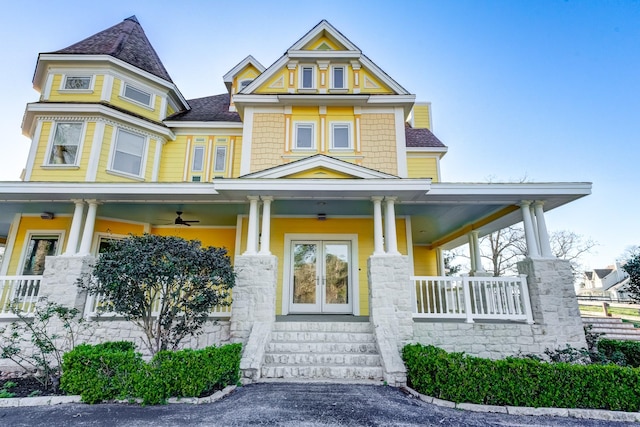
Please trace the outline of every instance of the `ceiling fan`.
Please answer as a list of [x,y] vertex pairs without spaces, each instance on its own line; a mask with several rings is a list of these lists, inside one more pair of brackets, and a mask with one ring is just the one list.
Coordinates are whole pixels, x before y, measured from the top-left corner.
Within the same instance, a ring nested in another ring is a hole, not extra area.
[[183,220],[181,216],[183,212],[181,211],[176,211],[177,216],[174,221],[174,224],[178,225],[182,225],[191,226],[191,223],[197,223],[201,221],[197,220]]

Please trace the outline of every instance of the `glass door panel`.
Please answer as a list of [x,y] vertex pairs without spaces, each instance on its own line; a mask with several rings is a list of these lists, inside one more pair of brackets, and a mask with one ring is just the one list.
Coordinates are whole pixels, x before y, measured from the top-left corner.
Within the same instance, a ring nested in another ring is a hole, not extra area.
[[320,309],[317,288],[319,284],[318,263],[318,257],[319,245],[315,242],[295,242],[293,243],[292,302],[292,307],[299,311],[312,311]]
[[349,286],[350,264],[349,254],[350,252],[348,243],[324,243],[324,273],[325,280],[324,285],[324,300],[325,304],[349,304]]

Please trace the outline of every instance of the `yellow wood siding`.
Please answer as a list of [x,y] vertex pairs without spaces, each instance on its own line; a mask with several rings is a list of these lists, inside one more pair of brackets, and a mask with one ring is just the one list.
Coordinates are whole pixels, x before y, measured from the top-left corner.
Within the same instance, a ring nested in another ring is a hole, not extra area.
[[414,273],[417,276],[438,276],[438,270],[437,251],[429,249],[427,246],[421,246],[413,245],[413,251]]
[[271,113],[254,113],[253,130],[251,168],[251,172],[255,172],[279,165],[283,163],[282,156],[284,151],[285,133],[285,122],[283,114]]
[[242,146],[243,140],[241,136],[236,136],[233,149],[232,170],[232,177],[235,178],[240,176],[241,161],[242,153]]
[[20,275],[23,271],[19,271],[20,265],[20,259],[23,255],[25,250],[25,242],[29,231],[38,231],[37,235],[46,235],[48,230],[54,231],[65,230],[64,242],[59,242],[58,253],[60,254],[64,252],[66,247],[66,239],[68,236],[68,230],[70,226],[71,217],[63,216],[57,216],[51,220],[44,220],[39,217],[26,216],[21,218],[18,228],[11,258],[9,261],[7,275]]
[[[289,83],[289,71],[285,66],[283,69],[277,72],[269,79],[259,87],[252,92],[261,94],[268,93],[288,93]],[[294,79],[294,83],[293,87],[297,86],[297,83]]]
[[360,93],[365,94],[393,94],[394,92],[367,70],[363,68],[360,70],[359,81]]
[[[124,82],[114,77],[113,87],[111,95],[110,103],[115,106],[149,119],[157,121],[160,121],[160,112],[161,98],[158,94],[154,97],[155,101],[153,106],[149,108],[144,107],[139,104],[130,101],[120,95],[121,88]],[[144,91],[147,92],[149,91],[143,87],[136,86],[135,83],[131,85]]]
[[430,105],[425,103],[421,103],[415,105],[413,109],[412,126],[415,128],[422,128],[431,129],[430,114]]
[[407,154],[407,162],[408,178],[432,178],[432,182],[438,182],[438,172],[437,167],[438,163],[436,157],[426,157],[417,155]]
[[113,219],[96,218],[94,230],[95,233],[110,234],[122,236],[128,236],[129,234],[140,235],[144,233],[144,225],[127,222],[124,222]]
[[176,236],[188,240],[199,240],[203,247],[212,246],[226,248],[229,256],[233,259],[235,250],[236,231],[235,227],[208,227],[196,226],[190,227],[179,226],[175,227],[152,227],[151,234],[163,236]]
[[315,50],[323,44],[325,44],[331,48],[331,50],[346,50],[344,46],[340,45],[336,42],[325,36],[323,36],[307,45],[302,48],[302,50]]
[[158,180],[161,182],[182,182],[183,179],[187,139],[192,137],[185,135],[177,135],[175,141],[169,141],[163,145]]
[[[94,75],[93,78],[95,80],[93,90],[89,91],[83,90],[60,90],[63,79],[63,74],[55,74],[53,80],[51,90],[48,101],[53,102],[67,102],[71,101],[78,102],[100,102],[104,79],[104,75]],[[86,76],[85,74],[81,74],[79,75]],[[73,74],[69,74],[69,76],[73,76]]]
[[[45,166],[49,156],[47,149],[54,126],[54,122],[44,122],[42,128],[30,181],[51,181],[74,182],[81,182],[85,180],[86,172],[95,131],[95,122],[84,123],[84,139],[82,140],[80,150],[77,154],[79,157],[80,162],[78,166]],[[62,118],[60,121],[65,122]]]
[[351,175],[319,167],[302,172],[293,174],[285,177],[286,178],[304,178],[329,179],[329,178],[333,179],[350,178],[354,177]]
[[392,114],[363,114],[360,121],[361,143],[361,151],[363,156],[362,165],[372,169],[396,175],[397,173],[397,157],[395,131],[395,116]]

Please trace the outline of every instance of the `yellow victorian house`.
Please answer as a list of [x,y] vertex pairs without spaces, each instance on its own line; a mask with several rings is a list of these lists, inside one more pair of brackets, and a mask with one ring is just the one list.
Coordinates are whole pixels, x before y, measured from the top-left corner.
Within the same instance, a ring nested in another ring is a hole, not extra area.
[[[541,353],[548,347],[585,345],[569,266],[551,255],[544,213],[590,193],[590,183],[456,183],[440,181],[440,163],[448,148],[431,132],[431,104],[420,102],[328,22],[323,20],[288,48],[283,56],[267,68],[249,55],[222,77],[229,92],[185,100],[134,16],[66,48],[39,55],[33,81],[41,99],[27,105],[22,128],[32,141],[22,182],[0,182],[0,235],[7,245],[0,269],[2,305],[17,297],[27,305],[43,295],[82,309],[89,319],[94,315],[96,301],[77,291],[74,279],[89,268],[105,242],[132,234],[174,235],[229,249],[238,275],[232,308],[213,312],[205,334],[189,343],[194,346],[233,341],[245,343],[242,366],[246,379],[293,377],[386,380],[394,385],[404,382],[404,369],[398,351],[404,343],[416,341],[493,358],[518,352]],[[530,256],[520,264],[521,277],[487,278],[480,261],[477,238],[523,220]],[[468,276],[445,277],[442,251],[469,244],[472,270]],[[138,339],[131,326],[115,318],[104,322],[94,340]]]

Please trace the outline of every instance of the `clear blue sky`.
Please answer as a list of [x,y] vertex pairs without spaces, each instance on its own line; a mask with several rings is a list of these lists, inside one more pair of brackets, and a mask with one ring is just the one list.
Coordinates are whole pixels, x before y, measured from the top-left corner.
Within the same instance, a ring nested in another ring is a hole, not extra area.
[[174,80],[187,99],[225,92],[221,76],[250,53],[267,67],[319,20],[328,19],[369,57],[420,100],[432,102],[435,134],[450,148],[442,163],[442,180],[471,182],[496,181],[592,181],[594,194],[546,215],[551,230],[572,230],[601,243],[586,263],[594,268],[609,265],[627,246],[640,244],[639,197],[636,187],[640,174],[640,1],[593,1],[508,1],[325,1],[318,3],[294,1],[113,1],[92,4],[82,1],[55,1],[55,7],[27,1],[1,5],[0,35],[3,42],[0,108],[0,124],[5,131],[0,141],[0,180],[17,180],[26,161],[30,141],[21,135],[20,124],[26,103],[38,100],[31,83],[38,53],[61,49],[135,14]]

